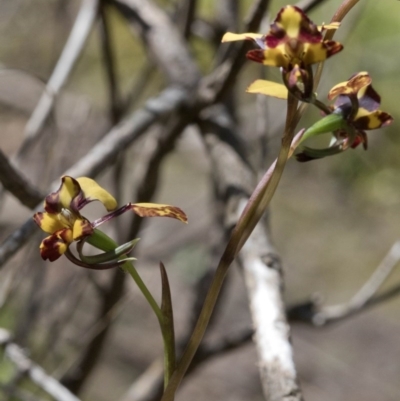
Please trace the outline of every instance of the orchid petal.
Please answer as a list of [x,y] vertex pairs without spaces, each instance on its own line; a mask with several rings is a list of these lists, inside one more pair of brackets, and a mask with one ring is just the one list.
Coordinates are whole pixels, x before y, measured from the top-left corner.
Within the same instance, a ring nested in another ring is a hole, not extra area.
[[373,112],[370,112],[367,110],[359,107],[358,112],[353,124],[357,129],[364,130],[371,130],[376,129],[390,125],[393,121],[393,118],[387,113],[380,110],[377,110]]
[[304,46],[304,54],[303,61],[305,65],[308,65],[324,61],[331,56],[337,53],[343,49],[343,46],[339,42],[331,41],[326,41],[318,43],[306,43]]
[[52,234],[55,232],[65,228],[67,227],[62,223],[58,217],[58,215],[47,213],[37,212],[33,217],[33,218],[35,222],[41,229],[47,233]]
[[371,84],[372,79],[367,72],[360,72],[360,73],[353,75],[348,81],[342,82],[336,85],[330,90],[328,95],[328,99],[331,100],[340,95],[356,95],[362,88],[366,87]]
[[246,33],[238,34],[230,32],[226,32],[228,33],[225,33],[221,41],[222,43],[235,41],[248,40],[255,40],[260,39],[264,36],[262,34],[252,33]]
[[286,87],[282,84],[270,81],[264,80],[255,80],[246,90],[246,92],[251,93],[257,93],[282,99],[287,99],[288,95],[288,91]]
[[164,204],[148,203],[136,203],[131,205],[131,209],[137,214],[142,217],[169,217],[177,219],[183,222],[187,223],[187,217],[185,213],[179,208],[174,206]]
[[246,57],[251,60],[257,62],[261,63],[265,65],[278,67],[282,67],[285,69],[287,69],[289,65],[289,60],[285,56],[285,54],[281,47],[275,48],[267,48],[266,50],[258,49],[251,50],[247,52]]
[[80,194],[81,190],[79,183],[74,178],[67,176],[62,176],[62,183],[60,188],[58,191],[58,202],[61,207],[67,209],[71,209],[71,205],[74,199]]
[[87,220],[83,218],[80,218],[76,219],[73,225],[72,231],[73,235],[73,240],[78,240],[93,233],[93,228],[91,223]]
[[101,202],[105,207],[109,211],[116,209],[117,203],[114,197],[107,191],[97,184],[97,182],[90,178],[86,177],[81,177],[76,180],[79,184],[81,188],[85,200],[85,204],[97,200]]
[[45,238],[42,242],[40,246],[40,252],[41,256],[44,260],[48,260],[52,262],[56,260],[63,254],[67,251],[69,244],[73,241],[72,236],[72,231],[66,228],[56,232],[52,235]]

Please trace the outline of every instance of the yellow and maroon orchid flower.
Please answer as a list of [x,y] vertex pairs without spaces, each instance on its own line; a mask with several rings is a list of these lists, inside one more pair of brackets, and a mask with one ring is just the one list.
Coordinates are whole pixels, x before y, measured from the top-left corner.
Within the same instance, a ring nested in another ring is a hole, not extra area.
[[[226,42],[242,40],[253,40],[261,49],[250,50],[247,54],[247,58],[265,65],[278,67],[282,68],[284,83],[288,89],[303,98],[310,98],[312,91],[312,74],[311,65],[323,61],[342,50],[343,46],[337,42],[323,39],[322,29],[338,29],[338,24],[323,25],[319,27],[312,22],[301,9],[295,6],[288,5],[280,10],[276,18],[270,27],[270,31],[265,35],[250,33],[236,34],[228,32],[224,36],[221,42]],[[268,94],[264,89],[263,94]]]
[[[387,113],[379,109],[381,100],[380,96],[373,88],[371,84],[372,80],[370,76],[367,72],[362,72],[352,75],[349,80],[335,85],[330,91],[327,98],[331,100],[336,99],[334,104],[331,108],[333,112],[315,125],[316,129],[312,127],[303,134],[302,141],[310,137],[331,131],[334,131],[335,140],[332,145],[325,149],[318,149],[304,148],[302,152],[296,155],[297,160],[302,161],[308,161],[339,153],[349,148],[355,148],[362,143],[365,150],[368,146],[366,130],[371,130],[381,128],[389,125],[393,122],[393,118]],[[323,129],[324,122],[327,129]]]
[[[118,263],[105,264],[94,266],[88,266],[86,262],[79,262],[69,251],[69,246],[75,241],[83,241],[94,235],[97,227],[110,219],[130,210],[142,217],[162,216],[171,217],[186,222],[187,218],[182,210],[174,206],[148,203],[130,203],[118,209],[116,199],[92,179],[85,177],[75,179],[68,176],[63,176],[60,188],[55,192],[48,195],[45,199],[44,206],[45,212],[39,212],[34,215],[34,220],[42,230],[50,235],[43,240],[40,246],[40,253],[44,260],[54,261],[64,254],[81,266],[93,268],[102,268],[115,267]],[[110,213],[92,223],[80,214],[80,210],[91,201],[100,201]],[[125,254],[132,249],[136,241],[130,241],[129,246],[121,246],[121,254]],[[118,259],[119,254],[114,252],[109,258]],[[99,260],[103,260],[107,257],[102,255]]]
[[[368,145],[365,130],[372,130],[387,126],[393,122],[393,118],[386,112],[379,110],[381,99],[379,95],[373,88],[371,84],[372,80],[367,72],[361,72],[353,75],[348,81],[340,83],[332,88],[327,96],[330,101],[336,98],[333,108],[336,113],[340,111],[349,124],[356,130],[356,136],[350,145],[353,149],[361,143],[366,150]],[[337,137],[349,137],[345,130],[340,130]]]

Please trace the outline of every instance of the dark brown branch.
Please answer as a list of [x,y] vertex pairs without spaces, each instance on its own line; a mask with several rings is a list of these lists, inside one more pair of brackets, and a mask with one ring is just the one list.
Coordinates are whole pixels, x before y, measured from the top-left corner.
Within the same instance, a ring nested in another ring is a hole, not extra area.
[[107,79],[109,95],[110,120],[114,126],[119,122],[121,114],[120,99],[116,74],[114,51],[112,47],[112,43],[107,8],[103,0],[102,2],[101,0],[99,9],[100,19],[101,41],[104,63]]
[[33,187],[11,163],[0,149],[0,180],[4,188],[17,198],[21,203],[31,209],[35,208],[42,200],[45,197],[37,189]]
[[184,0],[181,4],[179,11],[178,9],[177,21],[183,36],[186,40],[190,37],[192,28],[192,24],[195,17],[198,0]]

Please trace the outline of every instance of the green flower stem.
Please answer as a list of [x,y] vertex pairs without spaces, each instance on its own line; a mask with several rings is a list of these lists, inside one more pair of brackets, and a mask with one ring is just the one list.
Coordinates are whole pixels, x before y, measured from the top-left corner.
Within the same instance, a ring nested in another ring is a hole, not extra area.
[[299,117],[297,110],[297,100],[289,93],[288,102],[288,106],[285,131],[282,141],[282,145],[276,162],[270,168],[257,186],[246,206],[233,232],[218,266],[199,317],[191,337],[182,358],[173,374],[161,400],[162,401],[173,401],[175,393],[189,366],[201,342],[207,327],[225,278],[231,264],[248,238],[267,207],[274,194],[281,177],[288,158],[291,154],[291,146],[294,135],[294,130]]
[[[162,321],[163,323],[163,315],[161,310],[154,298],[143,281],[132,263],[133,262],[126,262],[121,266],[124,271],[130,274],[133,279],[146,299],[153,310],[160,324],[160,327],[163,328]],[[164,338],[164,333],[163,336]]]
[[[163,319],[163,315],[160,308],[154,298],[141,278],[137,272],[133,264],[128,261],[121,266],[124,271],[128,272],[135,282],[146,299],[153,310],[159,321],[161,325]],[[118,244],[112,239],[103,232],[97,229],[95,229],[93,234],[89,238],[88,236],[87,242],[101,250],[107,252],[117,248]],[[127,255],[123,255],[120,259],[127,257]]]
[[164,388],[168,385],[170,378],[174,371],[176,363],[175,360],[175,340],[173,331],[171,332],[169,323],[167,321],[167,317],[163,313],[139,275],[132,263],[128,261],[122,265],[122,269],[130,274],[133,279],[150,305],[157,317],[162,334],[164,351]]
[[[175,346],[174,333],[169,330],[170,325],[166,317],[138,273],[131,261],[126,261],[121,267],[125,272],[129,273],[148,302],[156,316],[158,320],[163,338],[164,352],[164,376],[165,380],[164,385],[166,387],[175,367]],[[94,234],[87,239],[87,242],[101,250],[108,252],[118,247],[118,244],[100,230],[95,229]],[[122,259],[127,257],[127,254],[120,257]]]

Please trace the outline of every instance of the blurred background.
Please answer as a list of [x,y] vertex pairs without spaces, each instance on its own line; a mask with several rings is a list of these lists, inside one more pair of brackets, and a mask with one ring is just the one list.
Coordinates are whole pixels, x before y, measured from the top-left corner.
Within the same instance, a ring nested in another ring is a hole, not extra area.
[[[335,37],[346,49],[326,62],[318,94],[323,101],[331,87],[359,71],[368,71],[382,100],[381,108],[396,119],[390,127],[368,133],[369,150],[353,149],[337,156],[303,164],[290,160],[271,206],[269,222],[272,240],[282,259],[285,282],[285,302],[290,306],[316,297],[329,305],[348,301],[375,270],[400,235],[400,197],[399,76],[400,2],[363,0],[349,13]],[[29,146],[21,147],[26,141],[27,123],[60,57],[82,3],[75,0],[0,0],[0,149],[41,193],[46,194],[50,184],[86,154],[112,127],[166,87],[168,81],[156,66],[139,35],[131,31],[125,17],[111,2],[104,5],[120,101],[125,103],[116,114],[112,107],[100,23],[94,23],[83,50],[55,102],[54,108],[40,134]],[[3,265],[0,274],[0,326],[12,332],[15,342],[28,351],[29,357],[70,388],[75,388],[82,400],[143,400],[152,398],[129,398],[128,389],[156,368],[163,350],[156,320],[136,287],[129,280],[118,287],[122,272],[88,272],[63,259],[50,264],[42,261],[37,248],[44,235],[37,230],[30,240]],[[135,253],[137,269],[156,295],[160,291],[158,263],[162,259],[169,273],[175,311],[177,338],[183,338],[194,317],[193,307],[199,286],[210,266],[215,266],[224,246],[214,214],[213,170],[196,124],[186,126],[173,151],[164,159],[154,200],[179,206],[189,215],[189,225],[158,219],[143,222],[139,235],[141,240]],[[292,341],[305,400],[398,401],[400,397],[399,297],[394,297],[346,320],[320,328],[296,322],[292,325]],[[260,76],[279,81],[280,71],[247,61],[231,91],[236,126],[255,169],[266,168],[277,155],[285,116],[281,100],[261,100],[255,95],[245,93],[245,88]],[[255,347],[248,339],[234,349],[204,361],[185,382],[176,400],[263,400]],[[118,160],[99,174],[99,182],[118,196],[119,204],[135,200],[147,161],[163,124],[158,124],[118,156]],[[202,74],[209,74],[215,66],[218,43],[226,27],[217,19],[221,12],[219,1],[199,0],[187,44]],[[246,292],[241,271],[236,266],[231,271],[213,327],[206,339],[212,343],[225,335],[252,329]],[[40,400],[51,399],[22,375],[5,356],[0,363],[1,400]],[[29,219],[33,212],[3,190],[0,205],[0,236],[3,241]],[[342,1],[324,0],[308,14],[315,23],[328,22]],[[183,1],[160,1],[155,2],[178,24]],[[241,32],[252,0],[237,1],[237,32]],[[87,376],[83,380],[81,363],[91,346],[97,352]],[[109,231],[123,238],[133,223],[128,219],[123,219]],[[400,283],[400,272],[395,270],[380,291],[386,291]],[[318,111],[309,109],[298,127],[306,127],[320,115]],[[273,16],[286,2],[271,0],[268,15]],[[98,349],[92,342],[106,327],[107,337]],[[112,298],[111,285],[121,290],[111,306],[103,300]],[[102,213],[101,206],[92,205],[88,216]],[[259,132],[260,113],[265,120],[267,132]],[[267,154],[260,152],[260,140],[266,144]],[[269,24],[266,17],[263,23],[265,32]]]

